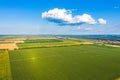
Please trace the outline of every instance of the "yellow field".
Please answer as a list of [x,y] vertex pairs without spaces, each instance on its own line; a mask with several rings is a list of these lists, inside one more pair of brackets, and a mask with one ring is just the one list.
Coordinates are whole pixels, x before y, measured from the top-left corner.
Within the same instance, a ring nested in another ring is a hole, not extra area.
[[17,38],[13,39],[9,39],[2,41],[1,41],[0,45],[0,49],[6,49],[11,50],[18,49],[17,43],[24,43],[24,40],[26,39],[22,38]]
[[11,50],[18,49],[17,45],[15,44],[17,43],[3,43],[1,44],[0,45],[0,49],[6,49]]
[[12,80],[11,73],[11,71],[10,68],[11,70],[9,60],[9,55],[7,50],[0,50],[0,80]]
[[117,47],[120,48],[120,46],[117,45],[105,44],[105,46]]

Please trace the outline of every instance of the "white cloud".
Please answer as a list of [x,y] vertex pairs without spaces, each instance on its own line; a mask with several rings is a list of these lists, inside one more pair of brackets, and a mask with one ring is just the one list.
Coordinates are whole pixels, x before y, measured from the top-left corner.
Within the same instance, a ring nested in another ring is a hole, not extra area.
[[107,23],[105,19],[101,18],[99,18],[98,21],[100,24],[106,24]]
[[86,14],[73,16],[72,13],[72,11],[71,10],[61,9],[55,8],[46,12],[43,12],[42,14],[42,18],[49,20],[47,21],[55,22],[61,24],[68,25],[83,24],[83,23],[90,24],[96,24],[96,21],[90,16],[92,15]]
[[71,13],[73,13],[69,10],[61,9],[56,8],[52,10],[50,10],[47,12],[43,12],[42,14],[42,18],[48,19],[52,19],[61,20],[68,22],[71,20],[72,20],[72,16]]
[[81,23],[81,22],[89,24],[96,24],[96,21],[91,17],[92,16],[88,14],[84,14],[82,15],[78,15],[73,17],[72,19],[73,20],[69,22],[72,23]]

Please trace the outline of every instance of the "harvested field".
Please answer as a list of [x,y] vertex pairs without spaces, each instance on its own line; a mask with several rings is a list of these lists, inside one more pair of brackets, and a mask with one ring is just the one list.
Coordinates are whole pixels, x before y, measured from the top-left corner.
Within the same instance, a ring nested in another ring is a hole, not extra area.
[[4,44],[0,44],[0,49],[6,49],[11,50],[18,49],[17,45],[15,44],[17,43],[2,43]]
[[25,42],[21,40],[18,40],[14,41],[14,43],[23,43]]
[[11,50],[18,49],[17,43],[24,43],[25,38],[16,38],[14,39],[9,39],[1,40],[0,43],[0,49],[6,49]]
[[120,48],[120,46],[119,45],[115,45],[105,44],[105,46],[117,47]]

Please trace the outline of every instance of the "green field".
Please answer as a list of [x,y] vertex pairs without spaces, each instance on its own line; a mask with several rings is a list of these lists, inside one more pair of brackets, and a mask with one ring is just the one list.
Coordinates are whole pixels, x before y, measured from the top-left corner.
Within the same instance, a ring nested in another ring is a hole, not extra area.
[[19,48],[20,49],[33,48],[37,48],[50,47],[54,47],[67,46],[80,45],[75,43],[76,42],[82,43],[82,42],[71,40],[64,40],[60,39],[62,40],[56,39],[39,39],[37,40],[26,40],[24,41],[26,42],[17,44]]
[[44,48],[25,49],[10,51],[9,52],[10,60],[12,76],[13,80],[115,80],[116,78],[120,78],[120,49],[118,48],[109,47],[96,45],[81,45],[79,46],[62,47]]
[[44,43],[57,42],[64,42],[62,40],[56,39],[38,39],[34,40],[26,40],[25,43]]
[[0,80],[12,80],[11,73],[11,69],[9,59],[9,55],[7,50],[0,50]]

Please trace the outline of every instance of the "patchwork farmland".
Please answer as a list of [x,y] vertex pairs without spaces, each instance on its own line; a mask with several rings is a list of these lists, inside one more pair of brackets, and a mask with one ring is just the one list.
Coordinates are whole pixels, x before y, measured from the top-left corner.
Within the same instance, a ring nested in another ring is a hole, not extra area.
[[37,38],[37,39],[30,38],[28,39],[22,40],[25,42],[20,43],[16,43],[18,49],[12,50],[5,50],[7,49],[0,50],[0,76],[0,80],[119,80],[120,76],[120,57],[119,59],[120,53],[120,48],[114,48],[116,47],[102,45],[94,44],[91,42],[82,41],[77,39],[58,39],[54,38],[42,39]]

